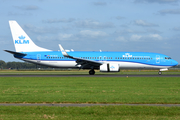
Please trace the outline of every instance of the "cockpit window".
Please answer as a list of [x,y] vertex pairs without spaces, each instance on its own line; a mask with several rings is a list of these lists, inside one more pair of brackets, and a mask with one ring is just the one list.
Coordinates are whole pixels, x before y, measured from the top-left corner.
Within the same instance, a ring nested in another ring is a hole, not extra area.
[[171,59],[171,57],[165,57],[165,59]]

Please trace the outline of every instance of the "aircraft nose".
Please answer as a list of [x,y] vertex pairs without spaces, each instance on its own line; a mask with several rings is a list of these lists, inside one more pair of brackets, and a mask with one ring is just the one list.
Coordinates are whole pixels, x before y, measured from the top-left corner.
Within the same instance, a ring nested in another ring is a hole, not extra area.
[[177,66],[178,64],[178,62],[174,60],[173,62],[174,66]]

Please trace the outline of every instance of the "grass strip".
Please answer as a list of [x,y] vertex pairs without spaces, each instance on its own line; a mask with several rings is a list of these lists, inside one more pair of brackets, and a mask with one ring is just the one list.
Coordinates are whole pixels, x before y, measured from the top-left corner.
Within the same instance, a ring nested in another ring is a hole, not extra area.
[[[27,75],[31,74],[36,75],[41,75],[45,74],[52,75],[63,75],[61,74],[68,75],[66,74],[75,75],[83,75],[81,74],[85,75],[89,74],[89,70],[61,70],[33,70],[29,71],[31,70],[0,70],[0,75],[12,75],[10,74],[14,75],[19,74]],[[142,74],[153,75],[153,74],[157,75],[159,70],[122,70],[119,72],[110,72],[112,73],[101,72],[98,70],[96,70],[96,75],[100,75],[115,74],[127,75]],[[180,70],[171,70],[167,71],[163,71],[163,75],[173,75],[177,74],[176,75],[180,74]]]
[[35,106],[29,107],[25,106],[0,106],[0,119],[7,119],[5,120],[12,119],[17,119],[21,120],[28,119],[60,119],[67,120],[71,119],[76,120],[82,120],[86,119],[90,120],[103,119],[117,119],[128,120],[132,120],[147,119],[145,120],[160,119],[176,120],[180,119],[180,107],[162,107],[142,106],[103,106],[83,107],[55,107]]
[[180,77],[159,77],[155,78],[137,77],[122,78],[114,77],[92,77],[88,78],[80,77],[55,77],[51,78],[49,77],[45,78],[37,77],[32,77],[28,78],[22,77],[0,77],[0,103],[60,103],[143,103],[150,104],[154,103],[161,104],[180,104]]

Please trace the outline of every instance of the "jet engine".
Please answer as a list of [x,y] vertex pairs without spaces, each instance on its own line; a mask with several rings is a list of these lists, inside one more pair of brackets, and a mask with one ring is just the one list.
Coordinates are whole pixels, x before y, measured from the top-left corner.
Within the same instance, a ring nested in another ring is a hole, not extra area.
[[119,72],[120,70],[119,64],[107,63],[108,64],[104,64],[100,66],[100,72]]

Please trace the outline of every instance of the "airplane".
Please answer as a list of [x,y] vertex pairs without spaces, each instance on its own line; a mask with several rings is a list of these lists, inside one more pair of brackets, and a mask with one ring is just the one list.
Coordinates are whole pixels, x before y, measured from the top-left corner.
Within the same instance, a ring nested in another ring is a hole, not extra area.
[[65,50],[59,43],[60,51],[54,51],[37,46],[24,31],[17,22],[12,20],[13,21],[9,21],[9,23],[15,48],[16,51],[4,50],[5,51],[10,53],[14,55],[15,58],[28,62],[36,64],[43,65],[56,68],[71,68],[86,69],[90,69],[89,71],[89,75],[94,75],[95,73],[95,69],[100,70],[100,72],[119,72],[121,68],[122,69],[159,69],[158,74],[161,75],[162,71],[166,71],[171,67],[178,65],[178,62],[172,59],[168,56],[163,54],[146,52],[111,52],[95,51],[97,52],[91,51],[83,51]]

